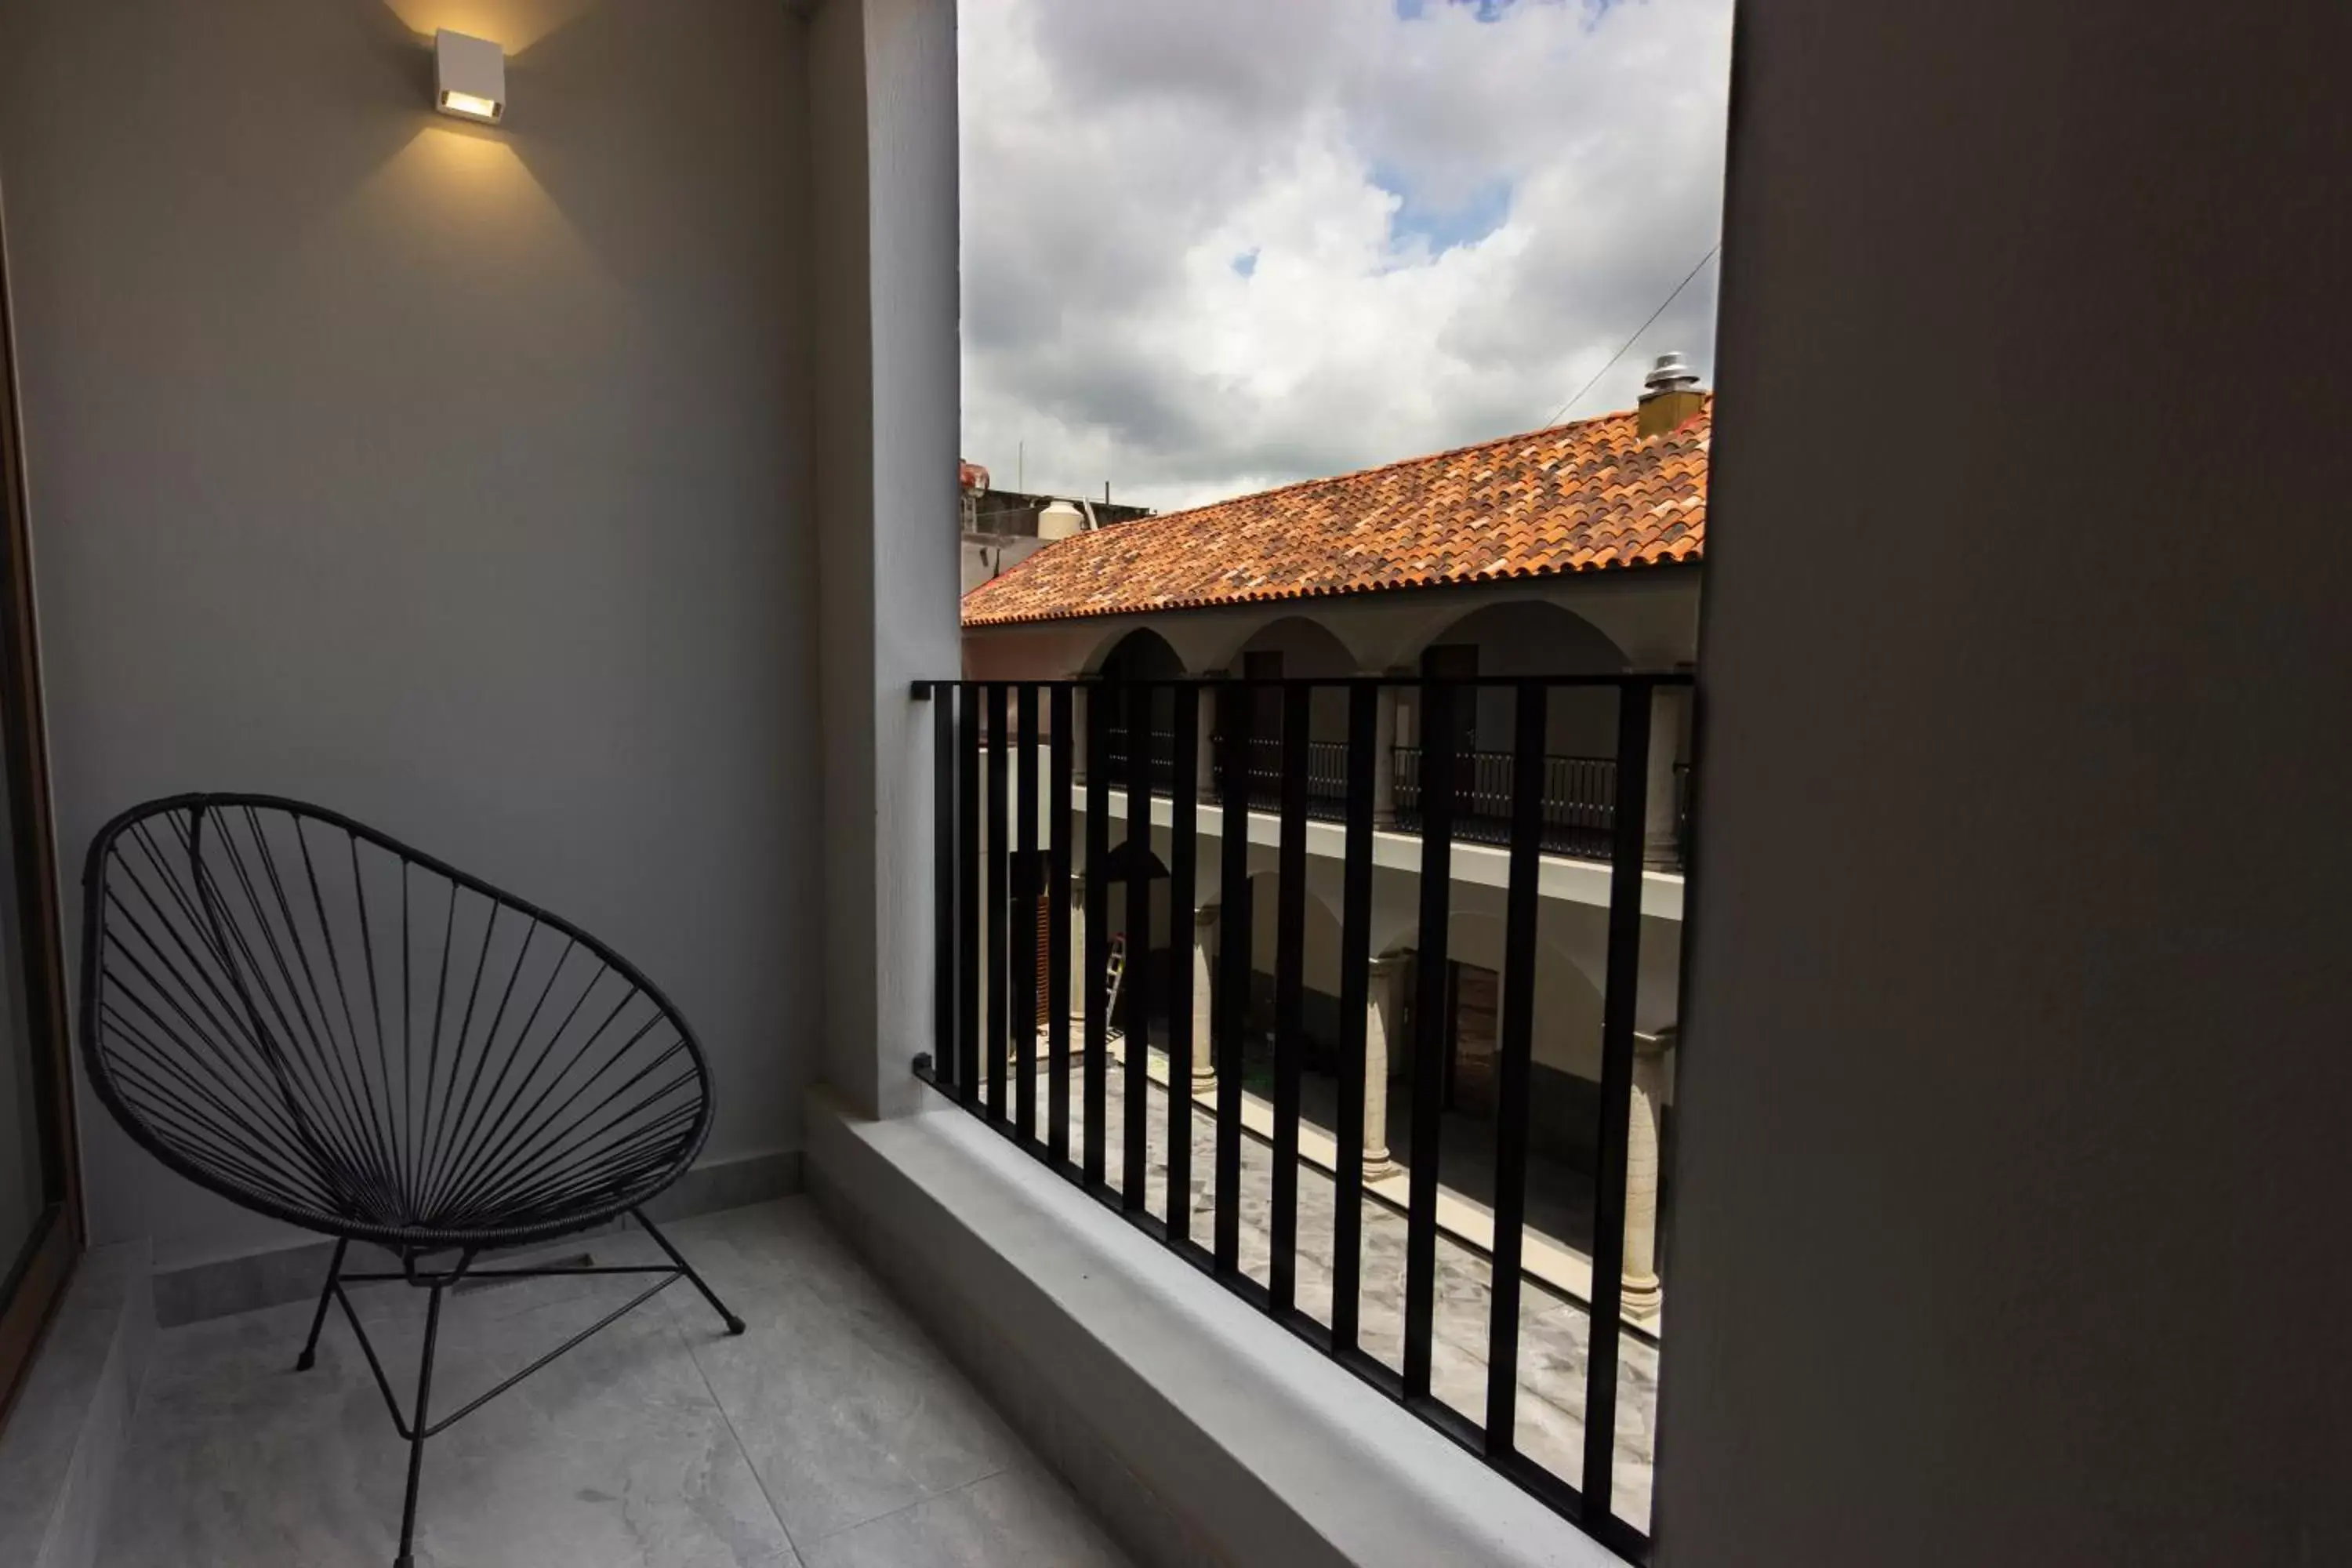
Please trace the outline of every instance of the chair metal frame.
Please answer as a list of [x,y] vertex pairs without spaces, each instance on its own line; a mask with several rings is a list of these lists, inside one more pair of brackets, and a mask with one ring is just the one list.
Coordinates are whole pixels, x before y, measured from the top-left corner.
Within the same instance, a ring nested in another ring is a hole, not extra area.
[[[572,923],[336,812],[266,794],[184,794],[134,806],[100,829],[85,860],[81,1054],[99,1098],[131,1138],[174,1172],[241,1205],[337,1239],[297,1370],[311,1369],[331,1302],[341,1305],[409,1456],[396,1568],[412,1568],[425,1443],[682,1279],[689,1279],[735,1335],[746,1327],[642,1210],[701,1152],[713,1118],[708,1062],[691,1029],[654,984],[618,953]],[[449,1415],[430,1414],[444,1295],[466,1281],[572,1276],[650,1276],[648,1288]],[[416,1390],[405,1412],[344,1286],[394,1280],[428,1292]],[[636,1266],[477,1268],[482,1254],[573,1235],[625,1215],[653,1237],[668,1262]],[[416,875],[447,889],[430,1038],[415,1034],[415,936],[432,933],[430,902],[412,897]],[[394,1047],[377,942],[389,941],[389,900],[365,877],[362,847],[398,867],[400,1039]],[[488,912],[456,1037],[446,1034],[461,894],[485,901]],[[500,1050],[500,1034],[541,932],[563,943],[527,1020]],[[523,936],[460,1089],[501,920]],[[515,1068],[576,952],[590,978],[518,1079]],[[345,1270],[352,1241],[385,1247],[398,1268]],[[642,1062],[589,1110],[558,1121],[604,1076]],[[551,1112],[545,1102],[597,1058],[601,1065]],[[320,875],[317,840],[349,850]],[[647,1022],[608,1045],[614,1022],[642,1013]],[[349,909],[328,895],[349,865]],[[414,1092],[420,1043],[426,1053],[423,1101]],[[367,1005],[355,1005],[353,978],[364,974]],[[575,1036],[583,1013],[603,1024]]]

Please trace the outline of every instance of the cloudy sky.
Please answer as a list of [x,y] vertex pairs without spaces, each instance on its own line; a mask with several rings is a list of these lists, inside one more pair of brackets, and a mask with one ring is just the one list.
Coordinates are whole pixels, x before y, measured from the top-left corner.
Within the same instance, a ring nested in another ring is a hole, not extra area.
[[1566,404],[1716,242],[1719,223],[1731,0],[961,0],[964,454],[1009,489],[1024,467],[1027,487],[1176,508],[1631,405],[1654,354],[1679,349],[1711,383],[1714,263],[1587,394]]

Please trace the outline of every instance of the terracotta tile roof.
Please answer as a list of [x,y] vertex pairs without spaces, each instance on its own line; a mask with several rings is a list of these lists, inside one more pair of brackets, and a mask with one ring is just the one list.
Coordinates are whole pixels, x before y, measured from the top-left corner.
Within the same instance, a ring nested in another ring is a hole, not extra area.
[[963,598],[963,625],[983,626],[1551,575],[1691,561],[1702,554],[1713,397],[1675,431],[1643,440],[1631,410],[1084,533],[1048,546]]

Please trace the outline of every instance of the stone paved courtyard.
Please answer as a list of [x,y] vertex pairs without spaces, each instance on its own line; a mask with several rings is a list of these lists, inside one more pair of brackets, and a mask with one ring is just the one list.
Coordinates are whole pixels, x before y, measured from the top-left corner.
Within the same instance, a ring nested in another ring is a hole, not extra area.
[[[1574,1485],[1581,1477],[1589,1315],[1582,1306],[1528,1278],[1522,1287],[1516,1436],[1520,1450]],[[1485,1258],[1442,1234],[1438,1238],[1433,1391],[1445,1405],[1484,1423],[1492,1270]],[[1649,1528],[1658,1350],[1628,1332],[1621,1341],[1613,1511],[1644,1531]],[[1360,1317],[1361,1347],[1386,1364],[1401,1369],[1406,1220],[1389,1205],[1367,1197],[1362,1209]],[[1329,1323],[1336,1194],[1329,1173],[1302,1160],[1299,1171],[1297,1300],[1303,1311]],[[1262,1284],[1268,1273],[1274,1156],[1267,1144],[1244,1134],[1241,1146],[1241,1266]],[[1192,1234],[1205,1242],[1213,1232],[1214,1209],[1214,1119],[1196,1104],[1192,1116]],[[1168,1104],[1165,1090],[1153,1085],[1149,1119],[1147,1205],[1155,1215],[1166,1212]],[[1107,1077],[1106,1174],[1115,1188],[1123,1170],[1124,1075],[1115,1063]],[[1079,1068],[1073,1067],[1070,1098],[1075,1157],[1082,1094]],[[1046,1087],[1040,1082],[1038,1105],[1042,1118]]]

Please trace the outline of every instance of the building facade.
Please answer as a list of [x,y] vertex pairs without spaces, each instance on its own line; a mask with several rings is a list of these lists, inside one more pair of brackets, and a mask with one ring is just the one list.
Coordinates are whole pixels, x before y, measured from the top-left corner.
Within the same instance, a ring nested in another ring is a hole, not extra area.
[[989,469],[967,461],[959,464],[959,521],[961,591],[966,593],[1023,562],[1045,544],[1084,531],[1150,517],[1151,509],[1111,501],[1108,484],[1102,500],[994,489]]
[[[1638,409],[1061,540],[965,595],[965,677],[978,680],[1213,681],[1380,679],[1374,770],[1373,967],[1365,1029],[1369,1093],[1363,1147],[1368,1179],[1393,1175],[1419,960],[1421,762],[1426,725],[1417,678],[1574,678],[1688,669],[1696,650],[1711,404],[1669,355]],[[1593,1170],[1619,698],[1612,689],[1552,687],[1545,711],[1544,850],[1528,1121],[1536,1146],[1570,1188]],[[1197,1037],[1205,1039],[1233,900],[1249,900],[1252,1034],[1263,1036],[1273,1011],[1278,844],[1273,790],[1283,720],[1272,688],[1233,688],[1200,703],[1197,777],[1163,780],[1150,842],[1164,862],[1175,809],[1194,809],[1203,848],[1192,908],[1171,909],[1156,864],[1147,951],[1121,958],[1157,975],[1189,963]],[[1507,823],[1481,811],[1511,765],[1514,689],[1483,683],[1461,700],[1446,963],[1446,1109],[1472,1149],[1492,1116],[1505,925]],[[1682,689],[1657,694],[1648,770],[1638,1020],[1643,1045],[1633,1161],[1650,1171],[1633,1201],[1656,1204],[1655,1152],[1669,1133],[1690,794],[1689,715]],[[1304,1013],[1312,1061],[1328,1069],[1339,1030],[1342,834],[1328,823],[1345,796],[1348,693],[1333,683],[1307,698],[1308,831]],[[1219,731],[1246,701],[1253,791],[1247,889],[1222,886],[1219,814],[1196,804],[1222,798]],[[1155,768],[1172,758],[1173,688],[1160,685],[1148,701],[1123,703],[1109,727],[1109,756],[1078,760],[1125,779],[1136,735],[1148,735]],[[1627,1256],[1628,1311],[1654,1316],[1661,1295],[1649,1246],[1633,1238]],[[1124,942],[1126,878],[1113,876],[1108,916]],[[1112,793],[1113,839],[1124,843],[1125,796]]]

